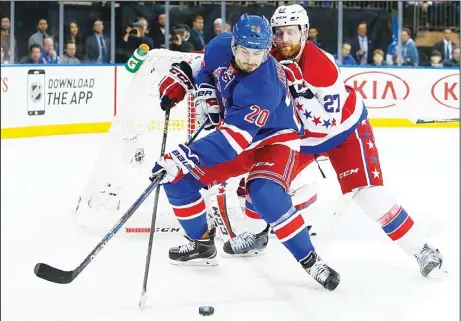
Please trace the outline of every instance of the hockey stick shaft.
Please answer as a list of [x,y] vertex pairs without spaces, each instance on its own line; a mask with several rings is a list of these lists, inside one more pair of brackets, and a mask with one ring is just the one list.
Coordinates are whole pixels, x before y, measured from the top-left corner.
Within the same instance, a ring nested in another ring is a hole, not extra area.
[[435,123],[444,123],[459,122],[460,120],[460,118],[449,118],[445,119],[418,119],[416,122],[416,124],[420,124]]
[[147,188],[127,211],[117,222],[114,226],[83,261],[77,268],[71,271],[65,271],[57,269],[44,263],[37,263],[35,267],[34,272],[37,276],[48,281],[61,284],[67,284],[73,281],[91,262],[96,256],[136,211],[139,207],[158,185],[162,178],[161,176],[155,178]]
[[[146,259],[144,275],[142,290],[141,298],[139,304],[139,308],[143,309],[146,301],[147,285],[151,258],[153,241],[155,230],[156,217],[157,213],[159,197],[160,189],[160,185],[158,185],[155,192],[155,195],[153,211],[149,236],[149,241]],[[167,138],[169,121],[170,110],[168,109],[165,114],[165,122],[163,136],[162,140],[161,155],[162,156],[164,155]],[[199,134],[205,127],[209,121],[205,121],[194,134],[186,143],[186,145],[190,145],[196,138]]]
[[[149,236],[149,240],[146,258],[144,275],[143,282],[142,290],[141,299],[138,306],[142,309],[144,306],[145,300],[144,296],[147,291],[147,284],[150,265],[152,249],[154,233],[155,233],[155,227],[158,205],[160,189],[160,185],[156,186],[155,194],[153,212],[152,216]],[[161,150],[161,157],[164,155],[165,151],[168,132],[170,113],[170,109],[168,108],[165,113],[165,118]]]

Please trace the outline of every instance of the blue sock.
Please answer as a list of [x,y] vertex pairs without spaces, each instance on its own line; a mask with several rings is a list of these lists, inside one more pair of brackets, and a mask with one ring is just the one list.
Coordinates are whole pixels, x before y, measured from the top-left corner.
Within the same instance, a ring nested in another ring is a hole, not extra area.
[[173,208],[175,215],[188,236],[192,239],[200,239],[208,229],[206,217],[206,208],[204,200],[199,191],[204,186],[190,174],[188,174],[179,181],[173,184],[172,183],[164,184],[164,189],[169,201]]
[[271,225],[276,235],[285,247],[290,251],[297,261],[299,261],[308,256],[310,252],[314,252],[314,247],[311,242],[309,232],[299,211],[294,208],[291,201],[291,197],[287,194],[283,187],[273,181],[265,179],[254,179],[249,184],[249,194],[251,198],[253,206],[257,212],[265,221]]

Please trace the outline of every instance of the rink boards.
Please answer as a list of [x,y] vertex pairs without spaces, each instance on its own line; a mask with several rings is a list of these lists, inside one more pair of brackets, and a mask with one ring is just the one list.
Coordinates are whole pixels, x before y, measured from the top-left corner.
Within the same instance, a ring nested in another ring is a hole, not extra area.
[[[130,97],[148,94],[128,90],[133,75],[127,72],[123,66],[101,66],[89,65],[67,66],[19,66],[1,66],[1,138],[13,138],[84,133],[104,133],[109,129],[114,114],[122,108],[129,108]],[[347,84],[355,89],[369,110],[369,117],[374,127],[459,127],[459,123],[447,123],[415,124],[418,119],[436,119],[459,118],[459,69],[401,68],[374,68],[342,67],[341,71]],[[187,113],[184,104],[174,109],[171,120],[175,125],[172,130],[185,130]],[[158,110],[152,124],[163,121],[163,113],[158,106],[145,106]],[[162,126],[151,126],[155,130]]]

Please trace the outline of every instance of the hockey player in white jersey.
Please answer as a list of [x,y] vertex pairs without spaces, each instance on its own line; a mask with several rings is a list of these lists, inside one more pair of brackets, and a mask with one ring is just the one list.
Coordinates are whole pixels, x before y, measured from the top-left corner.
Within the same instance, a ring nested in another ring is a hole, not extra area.
[[[300,5],[295,4],[288,6],[281,6],[277,8],[271,20],[274,36],[275,49],[272,53],[276,59],[286,65],[286,71],[291,84],[292,93],[296,98],[297,112],[304,125],[304,134],[301,145],[301,155],[326,153],[335,171],[343,194],[349,194],[364,213],[379,224],[386,235],[409,255],[416,258],[421,274],[426,277],[433,271],[441,269],[443,260],[438,250],[427,244],[413,219],[395,199],[383,184],[383,175],[372,128],[368,120],[366,107],[353,88],[346,86],[333,57],[308,40],[309,21],[306,10]],[[224,246],[232,248],[233,241]]]

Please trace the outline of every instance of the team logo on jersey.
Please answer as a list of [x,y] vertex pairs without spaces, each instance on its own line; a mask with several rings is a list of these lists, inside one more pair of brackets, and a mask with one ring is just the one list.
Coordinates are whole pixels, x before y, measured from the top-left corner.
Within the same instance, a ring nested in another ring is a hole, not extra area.
[[221,75],[222,71],[222,67],[217,68],[215,71],[214,69],[213,76],[217,79],[219,79]]
[[237,73],[237,69],[235,69],[231,63],[227,69],[224,73],[222,79],[225,82],[229,82],[233,80],[236,73]]

